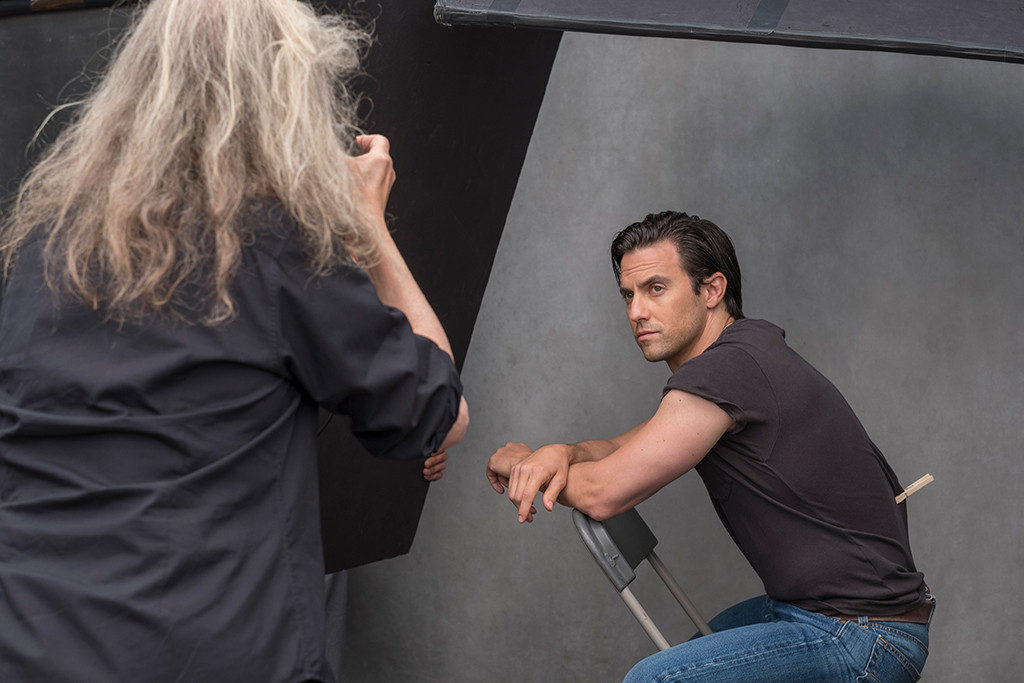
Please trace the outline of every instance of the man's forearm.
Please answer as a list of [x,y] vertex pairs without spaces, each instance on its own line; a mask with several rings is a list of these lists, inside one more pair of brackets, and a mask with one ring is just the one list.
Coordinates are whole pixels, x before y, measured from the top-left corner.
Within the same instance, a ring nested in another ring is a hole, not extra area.
[[607,460],[581,462],[570,466],[566,475],[565,484],[559,493],[557,500],[559,504],[577,509],[598,521],[603,521],[628,510],[647,496],[641,489],[634,489],[628,484],[623,486],[623,473],[620,466]]
[[625,510],[629,507],[622,506],[620,501],[609,495],[609,488],[601,478],[606,472],[599,461],[585,461],[569,466],[565,485],[560,492],[557,500],[562,505],[578,509],[600,522]]
[[570,451],[570,464],[598,461],[606,457],[629,442],[649,421],[646,420],[624,433],[610,439],[588,440],[567,445]]
[[[579,509],[593,517],[601,520],[618,513],[618,509],[608,507],[615,502],[608,499],[606,487],[600,477],[606,475],[608,468],[602,466],[601,461],[626,443],[635,430],[630,431],[614,439],[600,440],[589,440],[572,444],[556,444],[543,447],[547,449],[560,449],[565,455],[568,465],[563,484],[557,494],[557,502],[565,506]],[[546,490],[547,486],[542,486],[540,490]]]
[[603,486],[583,486],[583,479],[570,492],[563,494],[570,470],[581,469],[589,475],[601,471],[611,471],[606,467],[598,467],[592,473],[589,468],[602,465],[602,461],[625,445],[639,433],[646,422],[612,439],[589,440],[570,444],[550,444],[534,450],[522,443],[508,443],[493,454],[489,461],[487,475],[495,492],[502,493],[507,487],[510,500],[518,507],[520,522],[531,521],[535,511],[531,506],[538,492],[544,492],[543,501],[545,509],[551,510],[556,502],[590,511],[582,505],[577,505],[577,500],[589,500],[589,496],[603,491]]
[[615,444],[610,440],[589,440],[585,441],[566,445],[569,455],[569,461],[570,465],[586,462],[592,462],[602,459],[614,451],[616,448]]

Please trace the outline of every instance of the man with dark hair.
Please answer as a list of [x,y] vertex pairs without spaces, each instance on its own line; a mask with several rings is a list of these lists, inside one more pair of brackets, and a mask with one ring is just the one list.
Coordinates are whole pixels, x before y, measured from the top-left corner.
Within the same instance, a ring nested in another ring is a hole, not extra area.
[[715,223],[682,213],[664,211],[627,227],[616,236],[611,247],[613,266],[637,344],[649,361],[665,361],[672,372],[658,410],[650,419],[616,438],[531,448],[510,442],[490,458],[487,475],[495,491],[509,494],[522,522],[534,519],[533,498],[542,490],[545,509],[552,510],[556,500],[601,520],[624,512],[695,467],[700,474],[723,524],[764,583],[766,594],[731,607],[710,622],[713,632],[642,660],[627,674],[626,683],[701,681],[917,681],[927,656],[928,630],[934,603],[910,552],[905,505],[895,502],[903,487],[837,388],[788,347],[780,327],[743,316],[740,269],[730,239]]

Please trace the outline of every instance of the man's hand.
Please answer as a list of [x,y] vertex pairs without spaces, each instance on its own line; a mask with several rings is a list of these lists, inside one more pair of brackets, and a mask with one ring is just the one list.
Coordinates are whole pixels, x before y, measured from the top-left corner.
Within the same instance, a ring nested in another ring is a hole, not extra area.
[[504,493],[511,475],[512,468],[522,460],[532,454],[532,449],[524,443],[518,443],[508,442],[490,457],[487,468],[487,477],[493,489],[500,494]]
[[448,455],[446,450],[441,450],[431,455],[425,460],[423,472],[424,479],[430,482],[436,481],[441,479],[446,468],[446,463]]
[[532,521],[532,502],[537,494],[543,490],[543,505],[548,511],[552,511],[559,495],[567,483],[569,467],[572,461],[571,448],[564,444],[550,444],[537,450],[513,466],[508,486],[510,500],[519,508],[519,523]]
[[[495,452],[489,460],[486,475],[493,489],[500,494],[504,493],[509,484],[512,470],[519,462],[533,453],[532,449],[524,443],[517,443],[509,442]],[[531,506],[525,521],[531,522],[536,509]]]
[[552,444],[533,451],[526,444],[509,442],[493,454],[488,464],[487,475],[492,487],[498,494],[508,490],[508,497],[518,509],[520,523],[531,522],[536,511],[533,501],[539,491],[544,491],[543,504],[548,511],[552,510],[559,494],[566,484],[571,457],[571,448],[563,444]]

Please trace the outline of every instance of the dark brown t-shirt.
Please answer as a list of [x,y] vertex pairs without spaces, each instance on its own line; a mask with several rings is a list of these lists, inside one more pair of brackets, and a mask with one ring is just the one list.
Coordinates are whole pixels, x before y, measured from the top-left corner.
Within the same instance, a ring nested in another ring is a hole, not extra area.
[[909,543],[905,505],[896,505],[894,497],[903,487],[839,391],[785,343],[785,332],[767,321],[742,319],[727,327],[719,339],[701,355],[683,364],[670,378],[664,391],[677,389],[715,402],[736,422],[736,429],[722,437],[697,467],[722,522],[758,574],[771,598],[821,613],[878,616],[897,614],[913,608],[924,600],[924,576],[916,570]]

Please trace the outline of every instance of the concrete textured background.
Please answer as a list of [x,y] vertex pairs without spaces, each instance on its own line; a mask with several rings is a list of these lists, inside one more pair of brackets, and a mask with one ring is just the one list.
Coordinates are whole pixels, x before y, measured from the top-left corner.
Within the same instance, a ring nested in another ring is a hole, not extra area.
[[[532,526],[517,526],[512,506],[489,489],[482,475],[487,456],[507,440],[541,443],[613,436],[653,413],[668,369],[646,363],[632,341],[608,264],[607,247],[613,232],[655,210],[675,208],[713,219],[732,235],[743,267],[747,316],[770,319],[786,329],[790,343],[840,387],[905,484],[930,471],[938,480],[909,501],[914,553],[939,601],[925,681],[1017,681],[1024,659],[1014,624],[1024,605],[1018,585],[1024,560],[1020,415],[1024,414],[1021,353],[1024,348],[1024,69],[1016,65],[916,56],[567,33],[562,43],[463,370],[473,418],[470,435],[453,453],[446,478],[431,490],[413,551],[407,556],[352,571],[344,681],[614,682],[653,648],[580,544],[566,509],[540,515]],[[762,589],[722,529],[698,477],[692,472],[639,507],[661,541],[659,552],[706,616]],[[648,567],[640,571],[634,589],[673,643],[693,630]]]
[[[1024,605],[1018,585],[1024,560],[1022,484],[1024,385],[1024,66],[891,54],[569,34],[563,41],[469,349],[464,377],[473,417],[470,435],[452,454],[448,473],[429,495],[416,542],[410,555],[351,571],[347,645],[332,643],[333,655],[345,647],[344,683],[614,682],[653,648],[580,544],[565,508],[520,528],[509,503],[489,489],[482,475],[487,456],[507,440],[541,443],[616,435],[654,412],[668,370],[645,362],[631,339],[608,263],[607,247],[613,232],[655,210],[678,208],[713,219],[733,236],[744,271],[746,313],[784,326],[791,344],[842,389],[905,484],[930,471],[937,481],[909,501],[914,552],[939,601],[925,681],[1016,682],[1024,665],[1016,624]],[[55,41],[52,26],[70,19],[8,18],[0,35],[0,55],[19,72],[0,80],[0,171],[6,182],[28,166],[24,137],[62,96],[37,90],[93,69],[111,26],[98,14]],[[761,591],[760,584],[722,529],[695,473],[670,485],[640,508],[661,541],[659,552],[706,616]],[[693,630],[650,569],[642,569],[633,588],[673,643]]]

